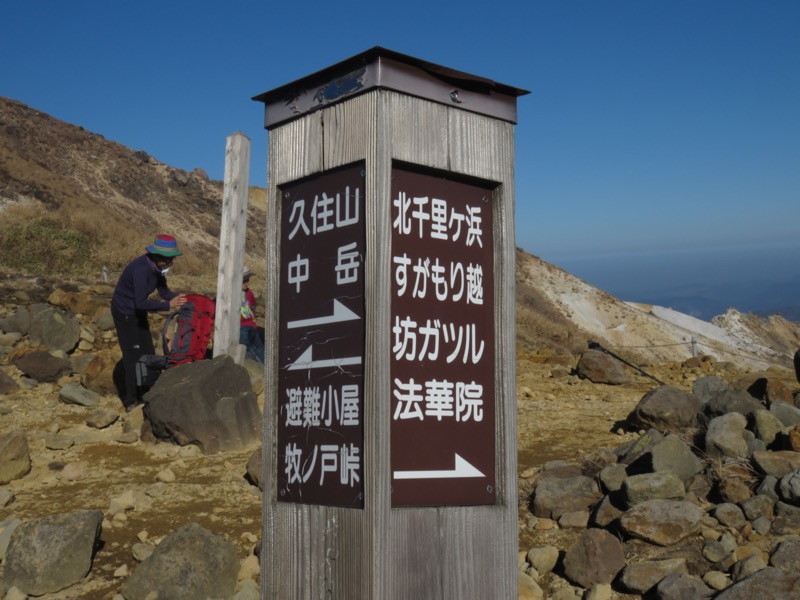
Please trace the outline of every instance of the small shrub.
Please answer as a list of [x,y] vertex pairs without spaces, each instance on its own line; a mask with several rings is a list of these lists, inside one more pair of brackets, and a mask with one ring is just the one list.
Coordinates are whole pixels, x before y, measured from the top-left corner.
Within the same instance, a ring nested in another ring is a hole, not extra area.
[[72,274],[83,272],[92,257],[90,243],[86,236],[75,230],[65,226],[57,219],[43,212],[26,215],[24,210],[13,212],[7,209],[4,213],[6,223],[0,232],[0,262],[6,266],[31,273]]

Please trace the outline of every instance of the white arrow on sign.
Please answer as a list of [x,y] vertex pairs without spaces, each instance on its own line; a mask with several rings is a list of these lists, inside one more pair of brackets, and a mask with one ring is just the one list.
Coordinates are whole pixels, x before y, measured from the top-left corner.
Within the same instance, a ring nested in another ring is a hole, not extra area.
[[330,315],[299,320],[291,321],[287,322],[287,328],[290,329],[320,325],[360,319],[361,317],[349,309],[336,299],[333,299],[333,313]]
[[455,453],[455,466],[453,470],[399,471],[394,471],[394,479],[434,479],[457,478],[464,478],[485,477],[485,475],[459,455]]
[[361,356],[353,357],[327,359],[314,361],[312,358],[312,350],[313,346],[309,346],[307,350],[292,363],[288,366],[288,370],[298,370],[320,368],[341,367],[351,365],[357,365],[361,364],[362,360]]

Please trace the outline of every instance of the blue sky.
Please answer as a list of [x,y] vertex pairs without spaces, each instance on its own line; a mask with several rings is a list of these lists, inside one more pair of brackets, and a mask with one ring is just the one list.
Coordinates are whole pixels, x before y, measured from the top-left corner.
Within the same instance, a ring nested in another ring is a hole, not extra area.
[[0,94],[97,133],[181,169],[203,168],[215,180],[223,177],[225,139],[240,130],[252,141],[251,183],[265,186],[267,134],[263,127],[263,105],[250,99],[377,45],[533,92],[519,99],[516,133],[517,245],[556,264],[580,257],[616,256],[677,249],[797,241],[800,202],[800,1],[532,0],[451,3],[411,0],[402,3],[332,2],[79,1],[19,0],[5,3],[0,44]]

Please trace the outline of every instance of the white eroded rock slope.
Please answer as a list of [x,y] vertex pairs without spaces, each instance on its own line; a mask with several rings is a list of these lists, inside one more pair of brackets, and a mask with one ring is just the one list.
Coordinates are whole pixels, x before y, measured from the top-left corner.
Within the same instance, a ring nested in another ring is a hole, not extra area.
[[536,288],[552,302],[559,312],[610,351],[635,355],[644,363],[652,364],[684,360],[692,356],[692,338],[696,343],[696,353],[711,355],[749,369],[765,369],[772,365],[790,366],[793,352],[800,344],[800,325],[777,317],[767,319],[741,314],[732,308],[711,323],[659,306],[622,301],[562,270],[531,255],[523,255],[519,277],[526,283]]

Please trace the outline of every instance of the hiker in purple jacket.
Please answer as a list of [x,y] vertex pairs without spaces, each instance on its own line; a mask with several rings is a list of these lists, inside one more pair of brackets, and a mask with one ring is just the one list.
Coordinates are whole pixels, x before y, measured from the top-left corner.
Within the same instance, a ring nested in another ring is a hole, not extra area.
[[[120,276],[114,290],[111,302],[111,310],[122,354],[121,366],[124,371],[124,389],[121,393],[121,398],[128,413],[142,404],[136,380],[136,363],[142,355],[155,354],[147,313],[154,311],[166,311],[180,307],[186,302],[185,295],[175,293],[168,288],[165,276],[173,262],[174,258],[182,254],[174,237],[158,234],[152,245],[146,246],[146,253],[130,262]],[[155,290],[162,300],[148,298]]]

